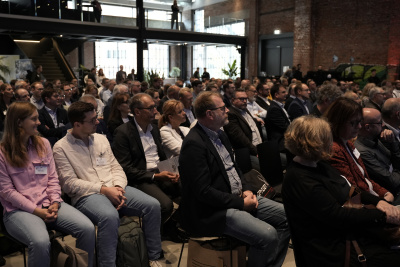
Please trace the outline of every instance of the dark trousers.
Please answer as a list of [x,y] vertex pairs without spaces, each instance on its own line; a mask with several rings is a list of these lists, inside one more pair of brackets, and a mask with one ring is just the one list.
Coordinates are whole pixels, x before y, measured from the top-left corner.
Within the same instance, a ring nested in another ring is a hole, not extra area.
[[173,183],[166,181],[161,182],[160,181],[152,183],[142,183],[136,186],[138,187],[136,188],[147,194],[155,198],[160,202],[161,210],[161,220],[163,224],[171,215],[173,211],[173,203],[172,199],[177,198],[181,196],[181,186],[180,182],[178,183]]

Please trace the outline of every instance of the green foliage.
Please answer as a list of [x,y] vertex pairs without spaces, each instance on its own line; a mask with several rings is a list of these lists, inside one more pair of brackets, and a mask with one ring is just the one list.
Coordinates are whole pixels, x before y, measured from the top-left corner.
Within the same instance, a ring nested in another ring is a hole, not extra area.
[[161,73],[156,71],[156,70],[151,69],[150,71],[144,70],[144,81],[148,82],[150,85],[150,87],[155,78],[160,78],[164,79],[164,74],[163,72],[162,77],[161,77]]
[[171,77],[176,78],[180,76],[181,70],[177,67],[173,67],[170,73],[169,74]]
[[6,81],[6,80],[4,76],[2,75],[9,74],[10,74],[10,70],[8,66],[7,65],[3,65],[1,62],[5,57],[0,57],[0,73],[1,71],[0,75],[0,79],[4,81],[5,83]]
[[230,77],[228,78],[235,78],[237,76],[237,72],[236,61],[235,59],[232,64],[232,66],[229,62],[228,64],[228,68],[229,66],[228,70],[224,69],[222,69],[222,72],[226,75]]

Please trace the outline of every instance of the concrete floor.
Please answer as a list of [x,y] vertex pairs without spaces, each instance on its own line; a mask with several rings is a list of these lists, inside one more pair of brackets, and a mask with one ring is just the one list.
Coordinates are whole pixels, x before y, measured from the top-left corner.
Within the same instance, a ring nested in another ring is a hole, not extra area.
[[[163,241],[162,246],[165,253],[165,258],[162,262],[162,266],[177,266],[178,264],[181,247],[181,244],[177,243],[174,243],[170,241]],[[10,255],[5,256],[6,262],[5,266],[10,267],[23,267],[23,259],[21,253],[18,252]],[[295,267],[294,255],[292,249],[289,249],[283,267]],[[183,253],[181,265],[183,267],[187,267],[187,258],[188,248],[186,243]],[[69,240],[67,236],[67,242],[75,242],[71,236]]]

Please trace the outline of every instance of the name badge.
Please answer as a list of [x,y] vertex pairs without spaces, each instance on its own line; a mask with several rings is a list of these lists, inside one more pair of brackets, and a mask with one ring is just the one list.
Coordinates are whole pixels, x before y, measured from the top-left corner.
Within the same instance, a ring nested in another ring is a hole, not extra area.
[[360,156],[360,152],[355,148],[353,152],[354,156],[358,159]]
[[97,167],[98,166],[102,166],[107,165],[107,161],[106,159],[102,157],[100,157],[96,158]]
[[35,166],[35,174],[47,174],[47,166]]

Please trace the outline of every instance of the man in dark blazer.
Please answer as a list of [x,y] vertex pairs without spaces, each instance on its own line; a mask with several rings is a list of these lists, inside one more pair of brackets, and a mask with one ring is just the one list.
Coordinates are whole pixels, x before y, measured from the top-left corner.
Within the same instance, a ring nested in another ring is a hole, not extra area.
[[119,84],[123,82],[127,77],[127,75],[125,71],[123,71],[123,65],[120,65],[120,72],[119,70],[116,74],[116,83]]
[[44,137],[48,139],[52,147],[59,139],[60,139],[66,135],[67,130],[71,128],[71,124],[69,122],[66,109],[60,108],[62,105],[62,99],[55,89],[45,89],[41,95],[45,106],[38,111],[39,115],[39,119],[41,124],[38,126],[38,130]]
[[270,100],[268,100],[268,96],[270,95],[270,90],[273,84],[270,81],[269,83],[263,84],[258,84],[256,90],[257,88],[257,93],[255,101],[261,107],[266,110],[268,110],[270,106]]
[[301,116],[310,114],[311,109],[307,101],[309,99],[310,95],[310,90],[306,84],[302,83],[299,83],[294,87],[296,98],[294,98],[289,107],[287,111],[288,111],[289,117],[291,121]]
[[271,141],[276,141],[278,144],[280,152],[282,153],[285,151],[284,144],[284,134],[287,128],[290,124],[290,120],[288,114],[284,108],[283,104],[287,96],[286,90],[284,86],[279,84],[277,84],[272,86],[271,91],[271,95],[273,99],[271,102],[270,108],[268,109],[267,116],[265,120],[268,140]]
[[262,197],[258,197],[251,192],[243,181],[241,172],[237,167],[229,140],[221,127],[228,123],[227,109],[220,95],[214,92],[206,91],[199,96],[194,105],[198,122],[185,138],[183,142],[179,162],[179,168],[182,179],[182,198],[179,209],[182,227],[190,233],[203,236],[218,236],[225,234],[236,238],[250,245],[248,266],[281,266],[285,258],[290,236],[283,205]]
[[155,198],[160,202],[162,221],[166,221],[172,213],[173,209],[173,202],[169,196],[175,198],[180,196],[180,191],[179,174],[177,174],[166,171],[158,172],[157,163],[167,158],[162,148],[160,133],[158,127],[150,125],[154,119],[156,110],[155,104],[151,96],[143,93],[139,93],[132,98],[130,106],[131,111],[135,118],[115,129],[112,147],[115,156],[125,172],[128,180],[128,185],[135,187],[147,194]]
[[232,100],[232,106],[228,113],[229,123],[223,127],[224,129],[229,138],[229,139],[232,144],[234,149],[238,149],[247,147],[250,148],[250,154],[257,157],[257,150],[256,146],[263,141],[259,130],[257,126],[259,122],[254,118],[246,108],[247,104],[247,94],[242,90],[236,90],[233,95]]

